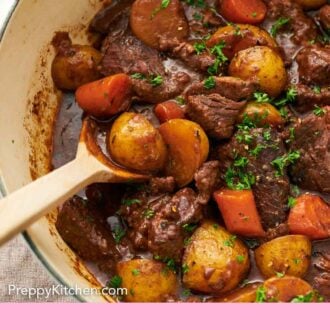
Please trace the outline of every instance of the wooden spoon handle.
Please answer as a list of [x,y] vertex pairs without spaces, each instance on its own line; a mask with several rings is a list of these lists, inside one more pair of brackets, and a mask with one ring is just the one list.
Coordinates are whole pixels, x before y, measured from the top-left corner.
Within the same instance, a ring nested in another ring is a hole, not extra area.
[[17,234],[27,228],[34,222],[72,196],[86,186],[97,181],[102,181],[107,176],[104,170],[98,165],[93,157],[87,157],[78,158],[64,166],[33,182],[13,193],[4,199],[0,201],[0,245],[12,238]]

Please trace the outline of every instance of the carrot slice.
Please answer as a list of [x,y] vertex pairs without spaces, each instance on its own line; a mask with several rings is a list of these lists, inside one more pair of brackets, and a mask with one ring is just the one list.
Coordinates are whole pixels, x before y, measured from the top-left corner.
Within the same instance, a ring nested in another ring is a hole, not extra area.
[[165,101],[167,102],[160,103],[156,106],[154,111],[156,115],[160,122],[161,123],[163,123],[172,119],[183,119],[184,117],[184,113],[182,109],[176,102],[172,101]]
[[131,101],[131,85],[130,78],[125,74],[115,74],[117,75],[110,76],[103,79],[86,84],[78,88],[75,95],[78,105],[87,113],[96,117],[108,117],[127,109]]
[[291,209],[288,221],[289,228],[291,233],[296,234],[301,234],[307,236],[312,239],[324,239],[330,237],[330,206],[325,203],[319,196],[308,194],[304,194],[297,198],[295,206]]
[[226,227],[230,232],[244,236],[251,237],[264,237],[265,233],[261,224],[261,219],[258,213],[255,202],[253,192],[250,190],[235,190],[223,189],[214,193],[214,197],[222,214]]
[[236,23],[258,24],[262,22],[265,18],[267,12],[267,8],[263,1],[259,0],[224,0],[220,2],[220,11],[223,16],[230,21]]

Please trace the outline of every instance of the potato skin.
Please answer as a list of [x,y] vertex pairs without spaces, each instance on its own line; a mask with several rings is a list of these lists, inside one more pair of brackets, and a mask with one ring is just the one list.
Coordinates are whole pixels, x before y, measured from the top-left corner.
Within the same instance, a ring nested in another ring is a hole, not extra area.
[[84,45],[72,45],[67,51],[58,53],[53,61],[51,71],[53,80],[57,88],[64,90],[75,90],[79,87],[85,84],[99,79],[101,76],[97,69],[97,67],[100,62],[102,57],[101,53],[92,47]]
[[269,94],[270,96],[275,97],[279,95],[285,88],[287,80],[287,75],[283,61],[279,55],[275,51],[268,47],[264,46],[257,46],[243,50],[237,53],[231,62],[229,68],[229,73],[231,76],[238,77],[244,80],[251,79],[255,79],[259,84],[261,90]]
[[250,264],[248,250],[242,242],[236,238],[232,247],[225,243],[231,238],[231,234],[222,227],[211,221],[207,221],[200,226],[192,235],[190,244],[186,248],[182,262],[188,266],[188,271],[183,276],[183,282],[185,287],[195,290],[199,292],[218,294],[227,292],[235,288],[245,277],[249,270]]
[[[313,288],[305,281],[299,278],[291,276],[284,276],[283,278],[273,277],[269,279],[264,282],[263,287],[265,288],[267,300],[269,302],[290,302],[296,297],[301,295],[305,295],[313,291]],[[314,296],[313,301],[317,300]]]
[[239,122],[242,122],[245,116],[247,116],[252,119],[255,119],[256,125],[259,127],[263,127],[267,124],[274,127],[279,126],[284,124],[284,120],[279,112],[274,106],[269,103],[260,103],[251,101],[253,102],[248,102],[246,106],[242,112],[239,117]]
[[133,260],[125,261],[117,263],[117,273],[122,279],[122,287],[128,289],[128,295],[124,297],[124,300],[128,302],[164,302],[170,299],[176,298],[178,294],[178,283],[176,274],[166,268],[166,265],[158,261],[145,259],[135,259]]
[[209,152],[209,143],[208,138],[203,129],[198,124],[188,120],[182,119],[173,119],[161,125],[159,130],[169,150],[169,157],[165,169],[166,175],[174,177],[179,187],[185,186],[192,181],[196,171],[207,159]]
[[276,42],[270,35],[267,31],[255,26],[247,24],[236,24],[235,26],[231,25],[228,25],[224,27],[220,27],[211,37],[205,44],[210,48],[225,41],[225,47],[223,50],[224,54],[230,59],[232,59],[236,53],[242,50],[259,45],[267,46],[275,50],[279,48]]
[[130,169],[147,172],[156,172],[160,170],[164,167],[167,156],[167,150],[161,135],[143,115],[139,114],[126,112],[116,119],[112,127],[108,140],[108,147],[110,154],[115,161],[119,164]]
[[171,0],[166,8],[161,8],[162,2],[161,0],[136,0],[132,6],[130,20],[130,25],[134,34],[148,46],[160,49],[160,38],[171,39],[176,39],[180,41],[184,40],[189,35],[189,27],[182,5],[179,0]]
[[327,3],[327,0],[295,0],[293,1],[299,4],[305,9],[308,10],[321,8],[320,7]]
[[297,277],[303,277],[307,272],[310,262],[312,249],[310,240],[306,236],[298,235],[289,235],[285,236],[279,237],[263,244],[255,250],[255,261],[260,271],[265,278],[276,276],[276,273],[283,273],[287,275],[291,275]]

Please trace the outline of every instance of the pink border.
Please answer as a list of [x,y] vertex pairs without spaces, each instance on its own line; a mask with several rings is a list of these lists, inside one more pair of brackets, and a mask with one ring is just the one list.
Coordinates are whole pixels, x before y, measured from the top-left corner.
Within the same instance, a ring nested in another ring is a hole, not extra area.
[[323,329],[330,328],[329,314],[330,310],[330,304],[207,304],[185,304],[180,304],[64,304],[4,304],[0,306],[1,329],[19,329],[66,330],[87,329],[91,330],[102,329],[108,330],[112,329],[117,330],[126,329],[133,330],[144,329],[160,330],[164,329],[169,330],[216,329],[233,330],[237,329],[248,330],[286,330]]

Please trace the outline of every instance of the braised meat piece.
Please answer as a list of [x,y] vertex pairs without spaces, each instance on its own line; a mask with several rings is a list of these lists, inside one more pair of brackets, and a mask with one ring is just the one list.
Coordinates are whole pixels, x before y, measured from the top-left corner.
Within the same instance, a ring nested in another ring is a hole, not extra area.
[[155,195],[163,193],[173,193],[175,189],[176,185],[175,180],[173,177],[158,177],[150,179],[149,186],[150,184],[150,191],[152,195]]
[[[286,170],[284,167],[282,173],[278,173],[272,162],[280,157],[285,156],[285,148],[278,132],[272,129],[254,128],[247,132],[243,132],[239,130],[229,142],[220,146],[217,150],[218,154],[217,158],[220,160],[220,168],[223,184],[228,184],[230,171],[237,165],[245,174],[253,177],[255,182],[251,184],[255,199],[257,208],[262,220],[262,223],[265,230],[276,227],[286,220],[287,213],[288,209],[287,205],[290,189],[288,176],[286,174]],[[243,140],[246,136],[249,138],[248,143]]]
[[200,124],[209,136],[219,140],[229,138],[231,137],[234,131],[234,126],[239,114],[246,104],[246,101],[238,101],[240,100],[248,98],[256,91],[257,85],[253,82],[247,82],[237,78],[229,77],[222,77],[220,78],[215,78],[215,87],[211,89],[206,89],[204,83],[196,83],[191,86],[186,93],[187,103],[187,114],[190,119]]
[[330,194],[330,107],[327,107],[319,109],[318,117],[314,112],[305,117],[294,126],[295,138],[291,144],[291,148],[300,152],[301,156],[300,158],[291,169],[291,174],[293,181],[301,187],[305,189]]
[[298,54],[296,58],[299,68],[299,76],[300,82],[307,84],[311,84],[323,86],[328,86],[330,83],[330,47],[322,47],[313,45],[315,46],[306,47],[301,50]]
[[198,202],[203,205],[207,204],[212,196],[213,192],[220,188],[221,182],[219,166],[220,168],[220,161],[210,161],[203,164],[201,168],[196,172],[194,177],[196,186],[199,192],[198,197]]
[[280,18],[289,18],[289,22],[285,27],[293,32],[292,40],[298,45],[307,44],[312,40],[314,40],[317,36],[317,29],[316,25],[310,17],[305,13],[300,5],[293,0],[268,0],[267,5],[268,9],[267,14],[269,18],[276,20]]
[[113,268],[121,256],[118,250],[110,229],[106,225],[104,217],[99,212],[95,205],[77,196],[75,196],[64,204],[57,218],[56,227],[59,233],[63,239],[82,259],[95,262],[99,264],[107,264],[109,269]]
[[196,95],[188,97],[188,103],[187,114],[191,120],[199,123],[209,136],[219,140],[229,138],[231,137],[234,131],[234,126],[238,116],[241,111],[245,106],[247,102],[237,102],[224,97],[219,94],[212,94],[208,95]]
[[300,113],[305,113],[311,111],[314,106],[324,106],[330,104],[330,87],[319,88],[321,87],[315,87],[313,88],[303,84],[297,84],[295,88],[297,92],[295,110]]
[[182,256],[186,234],[183,228],[184,225],[188,225],[194,223],[198,223],[202,218],[202,208],[197,199],[196,193],[191,188],[186,188],[177,192],[155,217],[150,224],[148,235],[148,247],[151,252],[161,258],[170,258],[180,262]]
[[321,23],[323,27],[326,31],[330,31],[330,5],[325,5],[320,9],[319,14],[319,18]]

